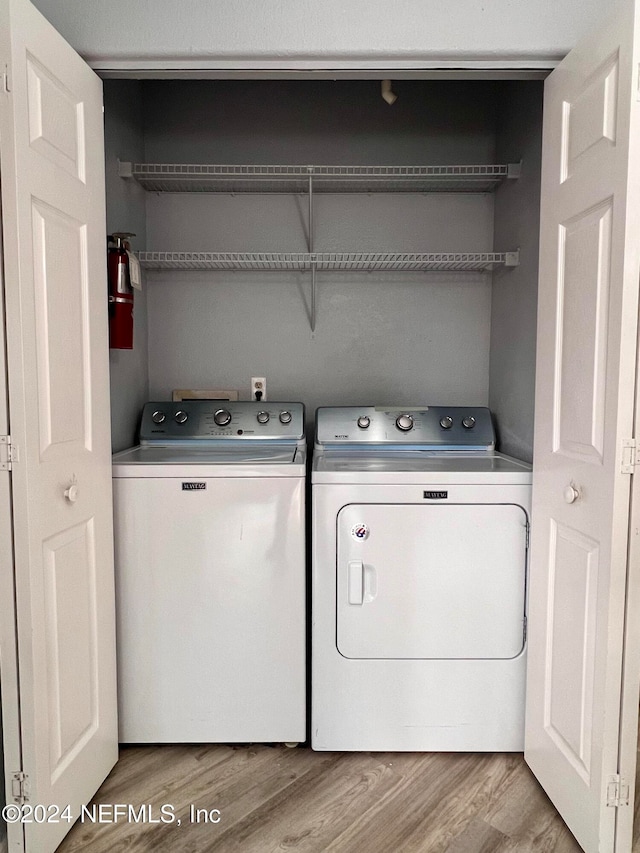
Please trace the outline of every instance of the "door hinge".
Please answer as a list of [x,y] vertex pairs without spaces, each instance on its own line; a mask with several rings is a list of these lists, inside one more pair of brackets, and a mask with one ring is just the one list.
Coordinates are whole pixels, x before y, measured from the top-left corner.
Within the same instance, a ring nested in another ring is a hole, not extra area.
[[0,435],[0,470],[11,471],[12,469],[12,463],[19,461],[18,447],[12,444],[10,435]]
[[29,776],[21,771],[11,773],[12,797],[17,804],[23,804],[29,801],[30,795],[30,783]]
[[7,94],[11,92],[10,82],[9,78],[8,69],[5,64],[5,68],[2,74],[2,89],[3,93]]
[[635,439],[622,439],[621,466],[621,473],[629,474],[633,474],[638,463],[638,450]]
[[629,800],[630,790],[628,782],[618,774],[607,776],[606,801],[606,806],[616,808],[629,805]]

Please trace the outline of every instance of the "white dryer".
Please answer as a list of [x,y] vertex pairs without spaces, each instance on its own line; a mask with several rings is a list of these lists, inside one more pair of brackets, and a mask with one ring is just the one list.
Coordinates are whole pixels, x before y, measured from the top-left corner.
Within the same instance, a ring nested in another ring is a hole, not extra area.
[[531,482],[531,466],[495,452],[495,434],[488,408],[430,407],[397,410],[371,407],[319,408],[312,474],[312,747],[317,750],[518,751],[523,749],[526,651],[526,602]]
[[120,738],[121,742],[301,742],[306,738],[305,581],[305,469],[304,413],[302,404],[197,401],[146,403],[141,419],[140,445],[113,457]]

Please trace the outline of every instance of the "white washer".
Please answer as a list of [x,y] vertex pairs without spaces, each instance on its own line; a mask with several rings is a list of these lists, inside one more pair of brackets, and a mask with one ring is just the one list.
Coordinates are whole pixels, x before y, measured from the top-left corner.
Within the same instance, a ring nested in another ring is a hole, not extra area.
[[294,403],[212,402],[202,400],[145,404],[141,425],[141,445],[113,456],[116,561],[120,740],[124,742],[301,742],[306,738],[305,627],[305,449],[303,404]]
[[518,751],[523,749],[526,651],[526,590],[531,482],[531,466],[495,452],[495,436],[488,408],[430,407],[397,410],[369,407],[319,408],[312,476],[312,747],[317,750]]

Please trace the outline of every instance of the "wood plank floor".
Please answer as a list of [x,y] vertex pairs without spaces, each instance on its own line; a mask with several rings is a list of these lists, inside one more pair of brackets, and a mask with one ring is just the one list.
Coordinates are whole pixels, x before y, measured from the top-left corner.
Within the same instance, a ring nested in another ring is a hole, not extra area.
[[[150,805],[157,820],[162,804],[171,804],[181,825],[120,822],[107,824],[76,823],[58,853],[117,853],[121,851],[167,853],[377,853],[506,853],[513,851],[577,853],[580,849],[519,754],[315,753],[308,749],[264,746],[181,745],[122,748],[119,761],[92,803]],[[190,804],[199,809],[220,811],[219,823],[191,823]]]

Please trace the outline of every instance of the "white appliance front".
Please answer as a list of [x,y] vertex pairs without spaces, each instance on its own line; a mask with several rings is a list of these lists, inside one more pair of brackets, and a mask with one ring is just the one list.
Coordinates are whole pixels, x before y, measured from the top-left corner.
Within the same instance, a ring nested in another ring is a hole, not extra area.
[[305,513],[306,452],[302,404],[195,401],[147,403],[143,409],[139,445],[113,457],[120,740],[127,743],[182,742],[298,742],[306,740]]
[[163,477],[114,477],[116,541],[120,738],[122,742],[301,742],[306,736],[305,673],[304,476],[224,477],[224,469],[217,468],[215,477],[196,476],[172,475],[168,465]]
[[[484,483],[450,484],[440,471],[436,476],[423,472],[421,484],[317,483],[313,484],[312,657],[312,746],[315,750],[430,751],[519,751],[523,750],[526,658],[525,630],[528,521],[530,506],[529,474],[523,472],[520,484]],[[425,505],[425,491],[447,495]],[[320,458],[313,467],[324,468]]]
[[527,567],[532,466],[495,452],[495,430],[487,407],[426,406],[405,408],[367,406],[323,408],[317,410],[312,480],[312,747],[317,750],[448,751],[514,751],[523,749],[526,657]]

